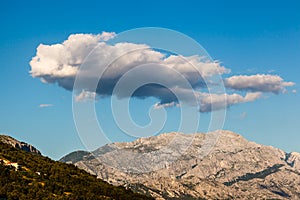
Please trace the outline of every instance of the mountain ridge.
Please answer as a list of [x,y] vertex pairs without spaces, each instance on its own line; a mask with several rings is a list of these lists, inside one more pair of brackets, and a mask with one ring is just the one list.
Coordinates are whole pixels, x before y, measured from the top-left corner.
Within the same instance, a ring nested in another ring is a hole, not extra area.
[[[296,152],[287,153],[277,148],[261,145],[247,140],[240,135],[230,131],[221,130],[205,134],[186,134],[178,133],[164,134],[147,138],[141,138],[132,142],[117,143],[109,144],[99,148],[75,161],[66,159],[66,157],[62,161],[74,164],[80,168],[85,170],[95,175],[99,178],[107,181],[115,185],[121,185],[127,187],[144,194],[149,194],[157,199],[178,199],[187,198],[194,199],[198,198],[207,199],[224,199],[267,198],[284,199],[289,198],[300,199],[300,154]],[[199,156],[204,148],[206,148],[207,155]],[[207,141],[212,142],[211,146],[206,144]],[[185,153],[179,152],[185,149]],[[187,145],[186,150],[183,145]]]
[[39,155],[42,155],[40,151],[36,148],[30,144],[24,143],[26,142],[21,142],[17,140],[10,136],[6,135],[0,135],[0,141],[4,143],[8,144],[14,147],[27,152]]

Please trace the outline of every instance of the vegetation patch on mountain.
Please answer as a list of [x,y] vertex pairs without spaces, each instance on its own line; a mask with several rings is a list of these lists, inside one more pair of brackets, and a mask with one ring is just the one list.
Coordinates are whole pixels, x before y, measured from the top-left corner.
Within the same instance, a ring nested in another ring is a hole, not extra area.
[[139,199],[147,200],[152,198],[147,196],[135,193],[133,191],[120,186],[118,187],[109,184],[82,170],[71,164],[67,164],[55,161],[43,156],[25,152],[0,141],[0,199],[16,200],[39,199],[91,199],[95,200],[100,199],[116,199],[121,200],[134,199],[138,200]]

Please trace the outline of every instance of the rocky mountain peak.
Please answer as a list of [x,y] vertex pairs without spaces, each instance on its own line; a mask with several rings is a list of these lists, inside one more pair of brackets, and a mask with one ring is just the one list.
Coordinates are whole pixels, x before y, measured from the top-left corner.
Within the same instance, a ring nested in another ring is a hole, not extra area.
[[186,134],[173,132],[147,138],[141,138],[133,142],[115,143],[106,145],[94,151],[84,155],[79,159],[72,158],[61,160],[65,162],[72,162],[77,166],[113,184],[126,186],[136,191],[153,196],[157,199],[279,199],[300,199],[300,154],[295,152],[291,153],[287,153],[279,149],[269,146],[260,145],[247,140],[240,135],[230,131],[219,130],[205,134],[204,133]]
[[0,141],[4,143],[8,144],[14,147],[25,151],[28,152],[35,154],[41,155],[41,152],[36,148],[31,145],[24,142],[21,142],[9,136],[5,135],[0,135]]

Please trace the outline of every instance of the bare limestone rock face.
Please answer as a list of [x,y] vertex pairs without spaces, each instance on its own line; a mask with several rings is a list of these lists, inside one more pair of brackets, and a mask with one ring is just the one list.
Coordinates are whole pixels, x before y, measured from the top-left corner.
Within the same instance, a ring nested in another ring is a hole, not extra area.
[[0,135],[0,141],[4,143],[8,144],[14,147],[25,151],[28,152],[39,155],[41,155],[41,152],[33,146],[24,142],[21,142],[9,136],[5,135]]
[[141,193],[150,195],[158,199],[300,199],[300,154],[295,152],[287,153],[274,147],[261,145],[248,141],[236,133],[221,130],[206,134],[193,134],[171,133],[145,138],[141,138],[133,142],[108,144],[92,152],[75,152],[64,157],[60,161],[71,163],[87,171],[112,184],[125,186]]

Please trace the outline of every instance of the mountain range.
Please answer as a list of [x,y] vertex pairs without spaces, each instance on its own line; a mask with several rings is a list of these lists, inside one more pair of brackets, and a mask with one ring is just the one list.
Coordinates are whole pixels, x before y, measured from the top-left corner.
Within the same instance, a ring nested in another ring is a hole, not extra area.
[[99,148],[92,152],[82,151],[75,151],[63,157],[60,161],[72,164],[116,186],[123,186],[137,192],[159,199],[300,199],[300,154],[295,152],[288,153],[275,147],[261,145],[247,140],[240,135],[230,131],[220,130],[205,134],[199,133],[194,134],[172,133],[163,134],[147,138],[140,138],[135,141],[108,144]]

